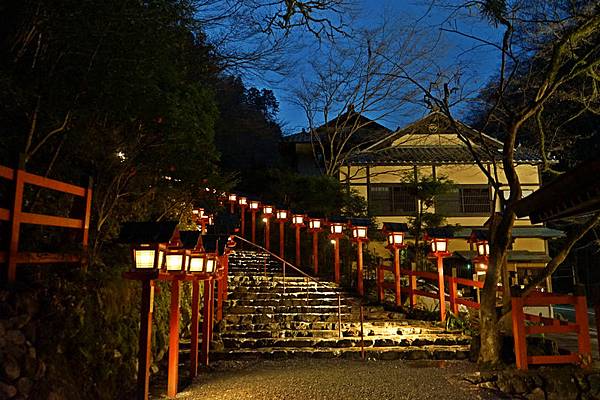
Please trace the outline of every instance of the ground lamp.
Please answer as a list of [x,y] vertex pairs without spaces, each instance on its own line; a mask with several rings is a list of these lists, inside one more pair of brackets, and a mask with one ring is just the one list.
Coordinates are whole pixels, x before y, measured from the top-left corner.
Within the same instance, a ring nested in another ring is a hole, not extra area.
[[322,226],[323,222],[322,219],[309,217],[308,220],[308,230],[313,236],[312,242],[313,248],[313,266],[314,276],[318,275],[318,235],[322,230]]
[[370,225],[370,221],[365,218],[353,218],[349,220],[352,232],[352,239],[357,245],[357,288],[359,295],[364,296],[363,275],[363,243],[368,242],[367,231],[368,233],[368,226]]
[[[408,232],[408,226],[404,223],[383,223],[383,232],[386,236],[387,243],[386,247],[394,252],[394,270],[393,268],[394,278],[395,302],[396,306],[401,306],[400,263],[400,250],[406,248],[404,241],[405,234]],[[383,292],[380,295],[380,300],[383,300],[382,296]]]
[[237,195],[232,193],[228,195],[228,201],[230,205],[230,213],[233,214],[235,210],[235,205],[237,202]]
[[245,211],[248,206],[248,201],[246,197],[241,196],[239,197],[238,198],[238,204],[240,208],[241,224],[241,236],[245,238]]
[[251,214],[252,219],[251,220],[251,230],[252,228],[251,235],[251,241],[256,244],[256,213],[259,211],[260,207],[260,202],[256,200],[251,200],[249,203],[249,207]]
[[446,314],[445,303],[444,273],[443,258],[452,255],[448,251],[449,238],[453,236],[452,231],[448,228],[432,228],[427,230],[425,239],[430,242],[430,252],[428,256],[436,259],[437,263],[439,296],[439,305],[441,321],[445,321]]
[[335,282],[339,284],[341,279],[340,274],[340,264],[339,241],[342,236],[343,238],[343,230],[347,220],[340,217],[331,217],[328,222],[330,231],[328,237],[334,246],[334,278]]
[[281,259],[285,259],[284,256],[284,249],[285,241],[284,236],[285,232],[284,225],[288,218],[288,212],[285,210],[277,210],[276,215],[276,219],[279,223],[279,238],[280,242],[279,247],[279,255]]
[[273,215],[274,210],[272,205],[263,205],[263,221],[265,224],[264,241],[266,250],[270,252],[270,219]]
[[305,215],[297,213],[293,213],[292,216],[292,221],[291,225],[295,228],[295,260],[297,267],[301,266],[300,240],[300,228],[305,227],[304,220],[306,217]]
[[123,274],[125,279],[139,280],[142,284],[139,342],[138,365],[138,373],[136,395],[137,399],[148,399],[149,393],[149,369],[151,361],[151,336],[155,280],[159,278],[160,270],[163,264],[165,253],[169,242],[175,242],[178,238],[177,221],[154,223],[146,222],[128,223],[122,227],[119,239],[122,243],[131,243],[132,265],[132,270]]

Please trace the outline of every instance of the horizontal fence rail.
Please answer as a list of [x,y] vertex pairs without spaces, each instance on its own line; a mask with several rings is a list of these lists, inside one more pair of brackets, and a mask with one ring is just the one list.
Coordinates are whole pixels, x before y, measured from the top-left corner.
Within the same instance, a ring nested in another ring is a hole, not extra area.
[[[75,263],[81,262],[85,267],[85,254],[88,245],[92,195],[92,184],[90,179],[87,187],[78,186],[26,172],[21,165],[17,170],[0,165],[0,177],[12,182],[12,209],[0,208],[0,220],[10,223],[10,233],[8,250],[0,251],[0,263],[7,263],[6,277],[9,282],[15,282],[17,264]],[[41,252],[19,252],[19,244],[22,224],[39,225],[75,229],[80,231],[80,240],[83,250],[82,254],[53,253]],[[83,202],[83,215],[79,218],[64,217],[27,212],[23,211],[25,185],[31,185],[64,193],[81,198]]]

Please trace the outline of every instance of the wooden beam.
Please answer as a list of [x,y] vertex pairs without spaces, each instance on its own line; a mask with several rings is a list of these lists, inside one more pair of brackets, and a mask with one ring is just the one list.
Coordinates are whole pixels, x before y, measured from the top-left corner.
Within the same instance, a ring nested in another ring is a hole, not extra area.
[[0,220],[5,221],[9,221],[10,219],[11,213],[9,209],[1,208],[0,209]]
[[23,212],[21,215],[20,222],[23,223],[41,225],[61,227],[79,229],[83,229],[84,225],[84,221],[80,219],[61,217]]
[[24,182],[27,184],[31,184],[50,189],[74,195],[81,197],[84,197],[86,193],[86,188],[70,184],[56,180],[40,176],[26,172],[24,172]]
[[14,173],[15,175],[14,169],[9,168],[4,166],[0,166],[0,177],[5,179],[12,180],[14,179]]

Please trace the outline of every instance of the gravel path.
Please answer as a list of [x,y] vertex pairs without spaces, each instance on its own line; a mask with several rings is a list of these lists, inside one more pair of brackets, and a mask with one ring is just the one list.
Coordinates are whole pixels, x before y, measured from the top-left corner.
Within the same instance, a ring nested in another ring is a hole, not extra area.
[[247,399],[266,400],[291,400],[330,399],[334,400],[407,399],[413,400],[428,399],[460,400],[473,399],[488,399],[495,398],[478,390],[461,379],[461,374],[475,371],[475,365],[464,361],[370,361],[366,362],[340,359],[292,359],[280,361],[232,362],[219,365],[209,371],[203,371],[193,384],[182,390],[176,399],[201,400],[243,400]]

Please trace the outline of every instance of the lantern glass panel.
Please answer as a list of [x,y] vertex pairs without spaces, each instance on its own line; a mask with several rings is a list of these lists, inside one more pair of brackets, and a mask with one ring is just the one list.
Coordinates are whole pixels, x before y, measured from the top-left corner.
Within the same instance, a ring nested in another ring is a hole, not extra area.
[[434,252],[446,252],[447,250],[447,241],[443,239],[434,239],[432,243],[432,248]]
[[186,260],[186,255],[184,254],[167,254],[166,257],[166,267],[167,271],[180,271],[182,270]]
[[277,211],[277,218],[280,219],[287,219],[287,211],[282,210],[278,210],[280,211]]
[[243,197],[240,197],[238,200],[239,204],[242,205],[247,205],[247,198]]
[[228,196],[228,200],[231,202],[233,202],[237,201],[237,196],[235,194],[231,194]]
[[207,258],[206,261],[206,272],[209,273],[213,273],[215,269],[216,261],[214,258]]
[[343,230],[343,226],[338,224],[333,224],[335,225],[331,225],[330,229],[332,234],[341,234]]
[[264,206],[263,208],[263,212],[264,214],[268,214],[269,215],[273,213],[273,208],[270,206]]
[[486,242],[479,242],[477,245],[477,252],[479,256],[485,256],[489,254],[489,244]]
[[297,215],[293,217],[293,222],[294,224],[298,224],[298,225],[303,223],[303,216],[299,216]]
[[311,220],[309,223],[311,229],[320,229],[321,227],[321,221],[317,219],[315,220]]
[[250,209],[254,210],[258,210],[259,208],[259,202],[257,201],[251,201],[250,204]]
[[189,270],[191,272],[203,272],[204,270],[205,259],[203,255],[195,255],[190,257]]
[[135,264],[135,269],[151,269],[155,268],[155,260],[156,250],[152,249],[142,250],[136,249],[134,250]]

